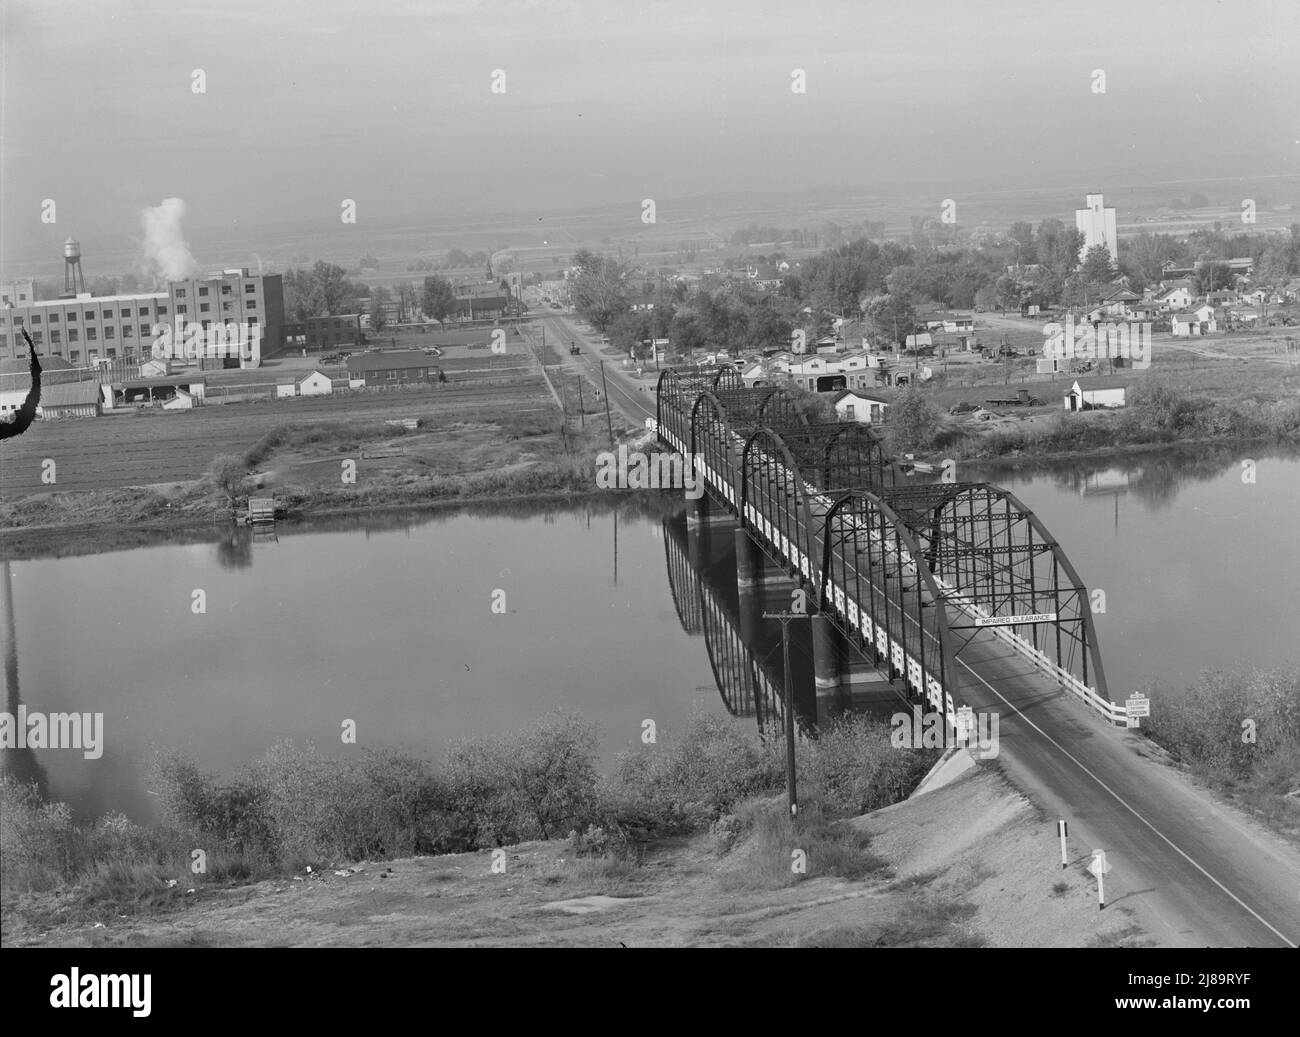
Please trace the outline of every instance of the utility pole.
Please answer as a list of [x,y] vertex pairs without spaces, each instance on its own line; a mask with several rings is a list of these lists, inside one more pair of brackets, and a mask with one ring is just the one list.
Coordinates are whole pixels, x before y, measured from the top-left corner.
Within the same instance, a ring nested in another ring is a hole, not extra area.
[[577,377],[581,428],[585,431],[585,404],[583,399],[582,380],[580,373]]
[[614,440],[612,428],[612,418],[610,410],[610,403],[605,371],[605,361],[602,359],[600,363],[603,392],[605,402],[610,448],[613,449],[614,445]]
[[791,619],[809,619],[807,613],[787,612],[763,613],[762,618],[780,620],[782,627],[782,641],[784,676],[784,728],[786,747],[786,764],[789,813],[793,820],[797,815],[798,807],[796,784],[794,701],[789,650],[788,625]]

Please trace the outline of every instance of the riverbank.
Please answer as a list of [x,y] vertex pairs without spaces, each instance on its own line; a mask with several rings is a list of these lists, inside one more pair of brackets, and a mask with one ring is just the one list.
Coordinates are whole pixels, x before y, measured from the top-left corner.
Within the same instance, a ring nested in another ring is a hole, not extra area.
[[528,500],[566,502],[609,495],[596,489],[594,457],[609,441],[594,431],[561,431],[558,417],[497,413],[444,426],[423,422],[412,430],[377,420],[293,423],[273,427],[240,453],[215,455],[199,478],[127,488],[106,488],[34,494],[0,502],[0,524],[7,558],[21,558],[52,552],[75,554],[107,542],[126,547],[218,535],[244,516],[248,496],[275,497],[278,519],[296,522],[327,516]]
[[616,853],[602,834],[519,843],[473,852],[335,861],[249,882],[161,872],[129,902],[83,903],[69,890],[6,896],[3,910],[5,947],[424,946],[670,947],[1151,946],[1136,910],[1122,904],[1100,915],[1084,851],[1065,872],[1043,836],[1044,818],[990,766],[975,766],[951,784],[870,813],[835,822],[815,800],[805,799],[804,821],[792,826],[781,794],[741,798],[703,830],[654,837]]

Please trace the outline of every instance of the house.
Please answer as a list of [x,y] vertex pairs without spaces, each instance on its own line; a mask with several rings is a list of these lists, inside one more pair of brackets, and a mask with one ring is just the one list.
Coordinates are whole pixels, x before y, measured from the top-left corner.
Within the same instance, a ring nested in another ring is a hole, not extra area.
[[883,421],[888,402],[880,397],[869,395],[853,389],[843,389],[832,397],[831,402],[840,421],[852,421],[864,424],[878,424]]
[[1087,390],[1081,388],[1080,383],[1076,380],[1064,396],[1064,409],[1071,412],[1095,409],[1119,408],[1126,406],[1126,388],[1121,384],[1102,382]]
[[329,376],[320,371],[315,370],[299,379],[296,384],[297,392],[299,396],[312,396],[332,394],[333,390],[333,382]]
[[91,380],[48,385],[43,385],[37,411],[37,416],[46,419],[65,417],[95,417],[101,414],[99,387],[98,382]]
[[932,335],[928,332],[922,332],[920,333],[910,334],[906,336],[905,345],[907,349],[914,349],[922,347],[929,347],[933,345]]
[[1139,301],[1130,304],[1128,315],[1140,321],[1151,321],[1160,316],[1164,311],[1164,305],[1156,301]]
[[1191,337],[1214,333],[1218,330],[1214,307],[1204,305],[1192,312],[1184,314],[1174,314],[1171,318],[1171,332],[1176,337]]
[[[361,315],[357,313],[325,316],[309,317],[302,327],[301,340],[309,351],[334,351],[337,347],[350,346],[356,348],[361,345]],[[297,327],[293,339],[298,340]]]
[[278,376],[276,380],[276,398],[290,398],[296,396],[296,376],[291,374],[287,375]]
[[170,363],[164,359],[151,359],[140,365],[139,374],[141,378],[152,378],[165,377],[171,374]]
[[1128,316],[1133,304],[1140,303],[1140,296],[1121,284],[1111,288],[1103,295],[1098,308],[1105,316]]
[[1217,307],[1226,306],[1232,306],[1238,303],[1239,299],[1238,295],[1235,291],[1229,290],[1218,290],[1207,293],[1206,298],[1206,303],[1211,306]]
[[1158,294],[1155,301],[1164,308],[1170,310],[1183,310],[1189,307],[1195,297],[1190,285],[1186,283],[1174,283],[1167,287]]
[[436,377],[435,369],[430,363],[430,359],[422,350],[391,350],[387,351],[371,351],[350,356],[347,360],[349,386],[354,388],[415,382],[426,382]]

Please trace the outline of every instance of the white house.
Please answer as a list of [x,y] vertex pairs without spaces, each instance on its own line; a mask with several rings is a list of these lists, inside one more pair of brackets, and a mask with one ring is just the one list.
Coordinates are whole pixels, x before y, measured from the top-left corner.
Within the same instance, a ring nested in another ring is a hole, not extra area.
[[1126,389],[1121,386],[1095,388],[1083,391],[1077,379],[1064,397],[1064,410],[1069,411],[1077,411],[1095,409],[1122,407],[1126,405]]
[[1171,318],[1171,332],[1176,337],[1191,337],[1214,333],[1217,331],[1217,322],[1214,309],[1206,304],[1192,312],[1184,314],[1174,314]]
[[1156,301],[1165,308],[1173,310],[1182,310],[1190,306],[1193,300],[1193,296],[1189,288],[1182,286],[1176,286],[1168,289],[1157,296]]
[[865,424],[879,424],[883,419],[888,402],[879,397],[869,395],[853,389],[843,389],[832,398],[832,404],[840,421],[852,421]]
[[933,345],[932,335],[928,332],[923,333],[913,334],[907,335],[905,341],[906,348],[913,349],[921,347],[928,347]]
[[297,381],[296,385],[298,396],[311,396],[331,394],[333,390],[333,384],[329,376],[319,371],[312,371]]
[[285,375],[277,377],[276,392],[276,398],[283,398],[294,397],[296,394],[296,378],[292,375]]

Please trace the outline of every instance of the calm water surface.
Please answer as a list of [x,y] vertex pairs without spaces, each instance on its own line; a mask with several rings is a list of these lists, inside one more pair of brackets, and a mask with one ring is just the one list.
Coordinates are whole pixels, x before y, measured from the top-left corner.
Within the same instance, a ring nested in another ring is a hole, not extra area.
[[[340,724],[355,720],[360,746],[397,746],[435,759],[453,738],[519,729],[556,706],[579,710],[598,724],[604,758],[636,742],[646,717],[665,729],[680,725],[696,702],[722,712],[726,707],[715,681],[736,589],[729,533],[713,536],[691,564],[684,512],[610,504],[518,515],[446,514],[312,531],[281,527],[277,540],[250,541],[246,534],[224,541],[9,563],[12,603],[5,606],[10,708],[17,695],[29,710],[103,712],[106,730],[103,758],[90,762],[72,751],[2,752],[6,770],[41,779],[48,793],[88,815],[115,808],[144,819],[153,813],[142,766],[154,748],[180,749],[205,769],[228,773],[286,737],[341,753]],[[1057,466],[1039,474],[993,475],[1045,521],[1090,587],[1105,589],[1107,611],[1096,618],[1112,699],[1157,681],[1156,697],[1176,694],[1202,670],[1241,661],[1267,666],[1299,658],[1300,458],[1259,457],[1255,484],[1242,483],[1238,458],[1138,461],[1105,469]],[[779,681],[779,625],[766,623],[755,652]],[[720,612],[705,634],[689,619],[703,585]],[[793,649],[796,686],[808,685],[807,645]],[[206,594],[206,615],[190,610],[196,588]],[[495,591],[504,591],[505,614],[491,610]]]

